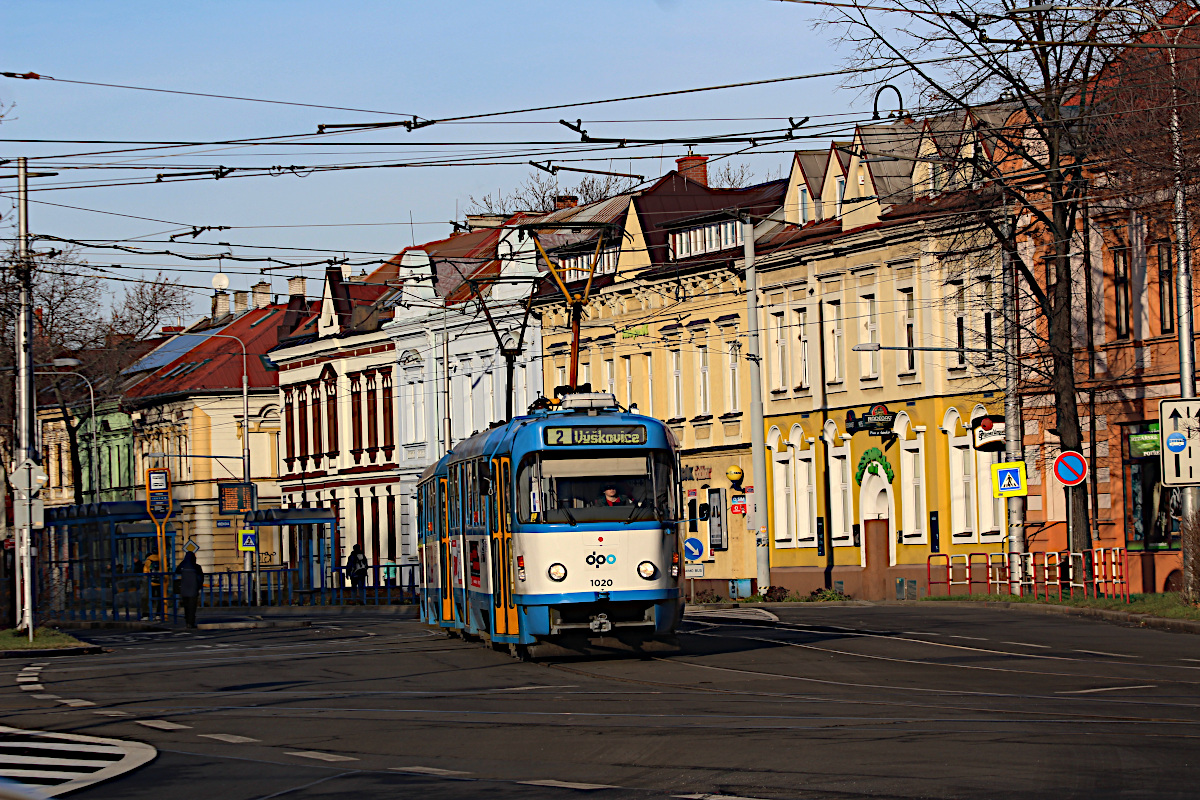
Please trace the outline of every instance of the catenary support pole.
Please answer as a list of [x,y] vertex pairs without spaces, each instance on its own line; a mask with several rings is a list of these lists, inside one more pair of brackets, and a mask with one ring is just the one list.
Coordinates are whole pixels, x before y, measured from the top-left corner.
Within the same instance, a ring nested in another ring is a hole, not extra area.
[[[15,460],[17,464],[36,459],[37,453],[34,441],[34,384],[32,283],[32,265],[29,250],[28,191],[27,159],[21,156],[18,160],[18,238],[19,310],[17,322],[17,375],[16,398],[18,445]],[[19,625],[26,629],[30,643],[34,637],[32,553],[32,527],[26,524],[17,531],[19,590],[17,597],[20,606],[18,618]],[[31,520],[33,492],[31,488],[20,502],[26,503],[25,518]]]
[[[1023,425],[1021,415],[1019,391],[1019,329],[1015,299],[1016,277],[1011,251],[1014,233],[1007,219],[1002,226],[1001,256],[1002,260],[1002,302],[1003,306],[1005,361],[1005,461],[1024,461],[1023,444]],[[1009,570],[1010,593],[1019,594],[1021,590],[1022,568],[1022,556],[1025,551],[1024,529],[1026,497],[1008,497],[1007,501]]]
[[741,219],[744,242],[745,286],[747,301],[747,331],[748,337],[747,358],[749,362],[751,402],[750,407],[754,492],[749,500],[753,514],[756,549],[756,573],[759,592],[765,592],[770,583],[770,561],[768,528],[766,516],[766,502],[767,486],[763,400],[762,395],[761,365],[754,241],[754,224],[748,216]]

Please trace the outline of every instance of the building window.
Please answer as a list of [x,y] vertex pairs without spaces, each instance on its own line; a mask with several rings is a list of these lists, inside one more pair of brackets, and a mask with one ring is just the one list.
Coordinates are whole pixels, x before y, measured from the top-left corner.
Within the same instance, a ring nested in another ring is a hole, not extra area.
[[915,349],[916,333],[916,313],[914,288],[900,289],[904,331],[904,346],[907,348],[903,357],[904,373],[916,373],[916,353]]
[[556,386],[565,386],[567,383],[567,369],[563,366],[556,367]]
[[[861,296],[861,343],[879,343],[878,308],[876,297],[872,294]],[[878,350],[871,350],[860,353],[860,377],[864,379],[871,379],[878,378],[880,371],[880,355]]]
[[591,366],[590,361],[581,361],[579,368],[579,379],[580,385],[591,385]]
[[351,437],[352,450],[357,452],[362,450],[362,404],[361,381],[360,377],[356,375],[350,377],[351,413],[351,422],[352,428]]
[[735,341],[728,344],[728,375],[727,398],[727,408],[730,413],[738,412],[739,408],[738,398],[739,386],[739,374],[740,344]]
[[989,361],[993,358],[994,341],[993,320],[995,309],[995,283],[989,275],[982,280],[983,310],[983,332],[985,355]]
[[669,245],[671,257],[675,259],[685,258],[709,252],[715,252],[743,244],[743,236],[740,222],[731,220],[706,225],[670,234]]
[[1112,250],[1113,262],[1115,305],[1115,325],[1117,338],[1128,338],[1130,334],[1130,293],[1128,251],[1124,248]]
[[290,388],[284,391],[284,432],[285,462],[289,471],[295,456],[295,422],[293,404],[293,393]]
[[808,389],[810,382],[809,351],[809,343],[807,323],[807,309],[797,309],[796,314],[799,345],[799,364],[798,368],[799,388]]
[[846,187],[846,181],[845,177],[838,177],[836,180],[836,201],[835,216],[842,217]]
[[955,293],[954,310],[955,337],[956,347],[955,362],[957,367],[964,367],[966,363],[966,295],[965,287],[960,286]]
[[971,540],[974,536],[974,516],[975,494],[974,487],[973,452],[970,447],[968,435],[951,439],[949,449],[949,471],[951,514],[951,532],[955,540]]
[[682,358],[680,350],[670,350],[672,375],[671,418],[684,417],[683,404]]
[[338,431],[338,402],[336,377],[330,377],[325,381],[326,423],[328,446],[328,455],[335,456],[339,450]]
[[[306,387],[300,386],[297,390],[297,428],[299,436],[299,455],[303,464],[309,454],[309,440],[307,392]],[[249,420],[243,420],[242,436],[248,435],[249,427]]]
[[386,547],[387,559],[391,562],[395,562],[397,558],[397,529],[396,500],[395,496],[388,494],[386,498],[387,532]]
[[776,542],[794,543],[795,533],[795,512],[794,479],[791,453],[791,449],[782,442],[776,445],[779,451],[774,456],[773,472],[774,496],[773,500],[775,516],[774,523],[774,537]]
[[809,220],[808,199],[809,195],[807,187],[801,187],[799,194],[799,218],[802,225],[807,223]]
[[993,451],[973,451],[976,459],[975,474],[980,477],[976,484],[980,537],[981,541],[997,541],[1003,538],[1005,526],[1004,513],[1004,501],[993,496],[990,478],[992,465],[1001,461],[1002,453]]
[[404,404],[405,418],[404,434],[406,443],[413,444],[423,442],[425,438],[424,385],[420,378],[420,369],[409,369],[405,371],[406,389],[406,396]]
[[319,384],[314,384],[310,387],[311,397],[312,452],[319,463],[319,456],[323,453],[322,440],[321,388]]
[[604,361],[605,373],[606,391],[615,398],[616,392],[615,362],[612,358]]
[[[807,449],[797,451],[797,478],[796,483],[797,501],[796,522],[797,546],[816,547],[816,474],[814,469],[813,450],[811,446]],[[794,442],[798,449],[800,442]]]
[[924,459],[923,434],[918,433],[914,439],[901,443],[900,456],[903,536],[906,542],[913,543],[924,542],[926,503],[924,485]]
[[1160,242],[1157,247],[1158,255],[1160,306],[1160,330],[1162,334],[1174,333],[1176,316],[1174,251],[1170,242]]
[[647,409],[649,415],[655,416],[654,393],[653,360],[652,354],[645,354],[646,368]]
[[773,367],[775,390],[786,390],[788,377],[787,372],[788,353],[787,338],[787,328],[783,312],[771,314],[771,326],[773,326],[775,355]]
[[625,405],[627,409],[633,406],[633,394],[632,357],[627,355],[621,357],[625,381]]
[[844,335],[843,322],[843,310],[840,301],[828,301],[830,312],[830,338],[828,358],[828,376],[827,383],[841,383],[844,379],[844,366],[842,348]]
[[709,350],[707,346],[699,346],[698,350],[699,378],[699,407],[698,412],[701,416],[710,414],[710,385],[709,362]]
[[391,374],[384,372],[380,378],[382,397],[382,446],[389,449],[394,447],[394,403]]
[[376,375],[372,373],[366,376],[366,414],[367,436],[367,447],[372,449],[378,447],[378,407]]

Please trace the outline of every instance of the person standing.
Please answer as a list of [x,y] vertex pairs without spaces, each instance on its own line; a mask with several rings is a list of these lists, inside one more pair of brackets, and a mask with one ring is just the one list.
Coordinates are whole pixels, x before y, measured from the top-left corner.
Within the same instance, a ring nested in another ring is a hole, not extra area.
[[196,617],[198,605],[203,584],[204,574],[203,570],[197,562],[194,553],[189,551],[185,555],[182,561],[177,567],[174,574],[176,592],[179,596],[184,609],[186,627],[192,629],[197,628]]
[[355,544],[348,558],[345,566],[347,574],[350,578],[354,589],[359,589],[365,586],[365,580],[368,568],[368,562],[360,544]]
[[156,549],[150,552],[142,562],[141,571],[144,575],[141,608],[143,620],[150,620],[153,601],[156,609],[161,598],[154,590],[161,587],[161,580],[154,577],[160,569],[160,559]]

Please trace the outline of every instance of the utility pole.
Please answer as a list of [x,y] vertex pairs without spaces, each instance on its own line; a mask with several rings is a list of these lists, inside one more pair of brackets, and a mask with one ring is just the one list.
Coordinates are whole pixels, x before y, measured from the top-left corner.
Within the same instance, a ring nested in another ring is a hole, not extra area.
[[[16,323],[17,365],[16,380],[17,446],[15,461],[19,465],[29,460],[38,462],[34,439],[34,413],[35,409],[33,343],[32,266],[29,250],[27,159],[21,156],[18,160],[18,245],[19,311]],[[31,643],[34,637],[32,575],[32,516],[33,492],[31,487],[18,502],[26,503],[25,524],[17,529],[19,591],[16,599],[19,605],[18,626],[26,629]]]
[[[1016,274],[1010,249],[1014,230],[1007,218],[1001,224],[1002,302],[1004,323],[1005,373],[1005,461],[1023,461],[1023,426],[1020,409],[1019,386],[1019,328],[1017,319],[1015,298]],[[1022,496],[1007,497],[1009,572],[1009,589],[1011,594],[1019,594],[1021,590],[1022,566],[1022,555],[1025,551],[1024,528],[1026,505],[1026,498]]]
[[449,454],[452,440],[450,403],[451,397],[451,385],[448,340],[448,301],[443,309],[442,352],[445,402],[444,407],[443,432],[443,454]]
[[768,527],[766,523],[766,505],[765,498],[767,490],[764,419],[761,372],[761,352],[759,334],[755,257],[754,226],[748,215],[741,218],[744,242],[745,281],[747,301],[747,331],[748,335],[747,358],[749,362],[751,403],[750,414],[752,449],[752,466],[755,489],[750,504],[755,532],[757,585],[760,593],[765,592],[770,583],[770,560]]

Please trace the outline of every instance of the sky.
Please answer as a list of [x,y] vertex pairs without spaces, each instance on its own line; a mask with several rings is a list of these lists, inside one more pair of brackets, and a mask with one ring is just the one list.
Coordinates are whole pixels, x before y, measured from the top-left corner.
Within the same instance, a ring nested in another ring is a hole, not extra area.
[[[60,173],[31,180],[30,231],[86,243],[77,255],[109,277],[144,278],[161,269],[192,289],[198,314],[206,312],[213,273],[223,269],[235,291],[259,281],[261,264],[184,260],[167,255],[132,255],[98,243],[190,254],[273,255],[291,264],[334,257],[379,261],[407,246],[448,236],[449,220],[462,218],[469,197],[510,189],[531,173],[526,161],[548,150],[580,150],[578,136],[557,122],[580,119],[591,136],[681,138],[775,130],[808,115],[811,140],[730,158],[748,163],[761,180],[787,166],[787,147],[827,147],[835,124],[847,126],[869,117],[871,99],[823,78],[434,125],[409,132],[401,128],[314,137],[318,125],[389,121],[405,113],[433,119],[830,71],[844,65],[828,27],[815,28],[813,7],[765,0],[598,0],[594,2],[313,2],[309,0],[169,3],[50,0],[0,6],[1,71],[37,73],[59,81],[0,79],[0,102],[11,107],[0,125],[0,158],[31,157],[31,169]],[[225,167],[405,163],[432,157],[512,163],[357,170],[155,182],[156,175]],[[593,161],[560,163],[657,177],[688,149],[681,143],[644,148],[558,155]],[[145,87],[361,109],[369,113],[209,98],[75,84],[66,80]],[[0,227],[10,240],[15,226],[13,163],[0,166]],[[281,266],[268,274],[275,292],[284,294],[289,275],[306,274],[313,295],[324,267]],[[86,141],[199,143],[170,149],[138,150],[139,144],[90,144]],[[208,144],[255,137],[293,137],[256,146]],[[696,152],[715,157],[746,146],[697,145]],[[192,226],[231,226],[193,237]]]

